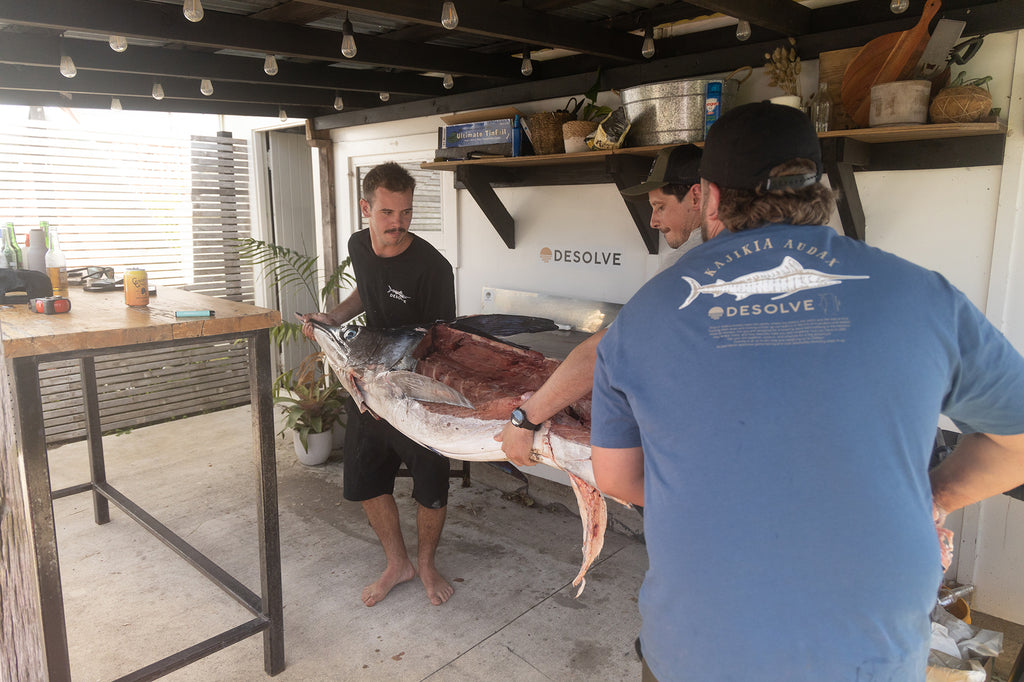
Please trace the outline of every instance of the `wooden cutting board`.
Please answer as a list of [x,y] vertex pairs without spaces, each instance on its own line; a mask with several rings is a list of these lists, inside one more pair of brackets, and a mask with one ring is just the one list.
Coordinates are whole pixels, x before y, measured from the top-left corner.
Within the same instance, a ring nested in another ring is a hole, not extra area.
[[878,83],[886,83],[909,78],[929,39],[928,26],[940,8],[941,0],[928,0],[918,23],[907,31],[891,33],[877,37],[862,47],[858,53],[849,63],[844,74],[841,90],[841,99],[844,108],[858,127],[867,127],[869,122],[871,87]]

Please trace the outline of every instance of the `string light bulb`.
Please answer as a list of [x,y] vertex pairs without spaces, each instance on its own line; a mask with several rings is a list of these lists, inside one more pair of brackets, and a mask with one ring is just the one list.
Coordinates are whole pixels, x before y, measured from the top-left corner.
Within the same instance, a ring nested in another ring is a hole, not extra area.
[[896,14],[900,14],[906,11],[909,7],[909,0],[891,0],[890,5],[890,9],[892,13]]
[[745,41],[749,39],[751,35],[751,27],[748,21],[744,20],[739,20],[737,24],[736,37],[739,41]]
[[649,24],[645,30],[641,53],[644,58],[649,59],[655,54],[655,46],[653,34],[653,27]]
[[454,29],[458,26],[459,20],[458,14],[454,4],[455,3],[450,0],[443,2],[441,18],[441,23],[444,28],[450,30]]
[[333,104],[333,108],[338,111],[340,111],[344,108],[344,104],[343,99],[340,94],[336,94]]
[[201,21],[204,16],[204,10],[200,0],[184,0],[183,7],[183,14],[188,21],[195,23]]
[[533,72],[533,66],[529,49],[523,49],[523,57],[520,70],[523,76],[530,76]]
[[454,81],[452,76],[450,73],[445,75],[442,83],[444,88],[449,90],[454,87]]
[[210,79],[201,79],[200,92],[205,96],[210,96],[213,94],[214,90],[212,83]]
[[346,12],[346,18],[343,24],[343,37],[341,49],[343,56],[350,59],[356,56],[357,52],[357,48],[353,32],[353,27]]
[[274,76],[278,73],[279,69],[276,58],[273,54],[268,54],[265,58],[263,69],[266,74],[270,76]]
[[116,35],[109,36],[108,44],[113,51],[120,53],[125,52],[128,46],[127,40],[124,36]]
[[279,106],[279,110],[278,115],[281,122],[287,121],[288,116],[284,108]]
[[66,54],[62,54],[60,60],[59,68],[61,75],[67,78],[74,78],[77,74],[77,69],[71,57]]
[[113,111],[122,111],[122,106],[120,101],[118,97],[113,97],[111,101],[110,109]]
[[379,98],[381,102],[388,102],[390,99],[390,93],[386,91],[381,91],[379,94]]
[[158,82],[154,84],[152,90],[152,96],[156,101],[162,100],[165,96],[164,90],[161,84]]

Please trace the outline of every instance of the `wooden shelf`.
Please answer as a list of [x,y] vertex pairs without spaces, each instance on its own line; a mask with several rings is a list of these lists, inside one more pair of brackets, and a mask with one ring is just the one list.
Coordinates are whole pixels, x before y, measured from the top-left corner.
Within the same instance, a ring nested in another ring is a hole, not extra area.
[[[834,189],[840,190],[838,208],[845,233],[853,238],[864,239],[864,218],[853,174],[855,170],[906,170],[1001,165],[1007,125],[997,122],[984,123],[925,124],[831,131],[820,134],[825,170]],[[515,221],[493,191],[493,187],[587,184],[614,182],[620,190],[643,181],[650,166],[650,161],[660,150],[675,145],[657,145],[602,151],[428,162],[421,164],[424,169],[456,172],[456,186],[468,190],[509,248],[515,248]],[[649,253],[657,254],[659,245],[658,232],[649,228],[650,208],[645,202],[625,202]]]

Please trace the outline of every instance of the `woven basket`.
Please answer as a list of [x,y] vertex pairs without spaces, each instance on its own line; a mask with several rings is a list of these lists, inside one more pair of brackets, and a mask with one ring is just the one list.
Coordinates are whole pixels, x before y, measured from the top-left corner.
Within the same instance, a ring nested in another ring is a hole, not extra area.
[[555,112],[544,112],[528,116],[526,121],[529,132],[529,136],[534,149],[534,153],[538,155],[565,153],[562,124],[573,119],[573,115],[567,111],[557,111]]
[[929,114],[933,123],[958,123],[975,122],[988,114],[991,109],[992,100],[990,92],[986,89],[975,85],[967,85],[941,89],[935,97],[929,108]]
[[571,120],[563,123],[562,128],[565,149],[566,153],[587,151],[586,143],[583,139],[598,128],[598,121]]

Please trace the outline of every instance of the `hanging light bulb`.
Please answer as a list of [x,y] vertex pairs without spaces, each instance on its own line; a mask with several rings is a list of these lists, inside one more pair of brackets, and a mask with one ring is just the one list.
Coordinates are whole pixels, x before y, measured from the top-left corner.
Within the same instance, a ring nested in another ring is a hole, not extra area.
[[210,79],[201,79],[200,92],[205,96],[210,96],[213,94],[214,90],[212,83]]
[[156,100],[161,100],[164,98],[165,94],[161,84],[158,82],[154,84],[152,90],[152,97]]
[[67,78],[74,78],[77,74],[77,69],[71,57],[66,54],[62,54],[60,60],[59,68],[61,75]]
[[655,54],[655,45],[653,35],[653,26],[648,25],[645,30],[641,53],[644,58],[649,59]]
[[532,61],[530,56],[530,52],[528,49],[524,49],[523,53],[523,57],[521,65],[521,72],[523,76],[528,76],[532,75],[533,71],[533,66]]
[[909,7],[909,0],[891,0],[890,5],[890,9],[892,13],[896,14],[900,14],[906,11]]
[[194,23],[201,21],[204,16],[204,10],[200,0],[185,0],[183,6],[183,14],[187,20]]
[[448,0],[443,3],[441,18],[441,23],[444,28],[450,30],[454,29],[458,26],[459,20],[458,14],[453,1]]
[[390,99],[390,93],[386,91],[381,91],[379,94],[380,101],[383,102],[388,102]]
[[288,117],[284,108],[283,107],[279,107],[279,113],[278,111],[279,118],[282,122],[286,121]]
[[334,99],[333,106],[335,110],[340,111],[344,108],[343,98],[337,93]]
[[751,27],[748,21],[744,20],[739,20],[737,25],[736,34],[736,38],[740,41],[745,41],[749,39],[751,35]]
[[347,58],[354,58],[357,52],[357,49],[353,33],[353,27],[346,12],[346,18],[343,24],[343,37],[341,49],[343,56]]
[[122,106],[120,101],[118,97],[113,97],[111,101],[110,109],[114,111],[122,111]]
[[273,54],[268,54],[265,58],[263,69],[266,74],[270,76],[273,76],[277,74],[279,70],[276,58]]
[[443,88],[451,90],[454,86],[454,82],[453,78],[451,74],[445,74],[443,81]]
[[125,51],[128,46],[127,39],[123,36],[115,35],[111,35],[108,41],[110,48],[114,51],[120,53]]

